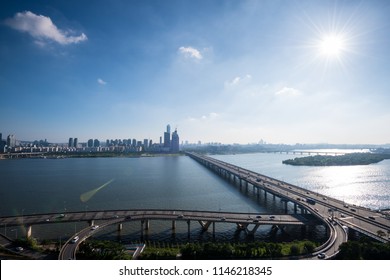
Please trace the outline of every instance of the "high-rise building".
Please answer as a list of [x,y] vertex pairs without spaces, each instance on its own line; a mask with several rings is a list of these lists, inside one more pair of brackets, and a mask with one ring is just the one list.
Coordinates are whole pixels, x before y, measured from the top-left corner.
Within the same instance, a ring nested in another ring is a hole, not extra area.
[[73,138],[69,138],[68,145],[69,149],[70,148],[74,146]]
[[171,148],[171,152],[176,153],[180,152],[179,151],[179,136],[177,132],[177,129],[175,129],[175,130],[172,134]]
[[87,145],[89,148],[93,147],[94,142],[93,139],[89,139],[87,143]]
[[93,143],[94,148],[95,147],[99,147],[100,145],[100,141],[97,139],[95,139]]
[[170,126],[168,123],[167,127],[167,131],[165,132],[164,133],[164,147],[168,147],[169,148],[171,147],[170,132]]
[[148,139],[144,139],[144,140],[143,144],[145,150],[146,149],[148,148],[148,141],[149,143]]
[[16,139],[14,135],[8,135],[7,140],[7,145],[10,149],[11,148],[16,146]]
[[78,145],[78,138],[74,138],[74,143],[73,144],[75,145],[73,145],[76,149]]

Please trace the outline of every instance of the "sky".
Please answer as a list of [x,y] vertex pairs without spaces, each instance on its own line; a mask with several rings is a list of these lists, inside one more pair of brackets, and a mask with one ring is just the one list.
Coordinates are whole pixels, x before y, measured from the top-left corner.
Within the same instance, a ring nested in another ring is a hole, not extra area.
[[24,1],[2,0],[0,4],[0,131],[5,139],[8,134],[14,134],[18,140],[41,140],[62,143],[73,137],[84,143],[89,139],[151,139],[157,143],[169,123],[173,132],[176,128],[182,142],[256,143],[262,140],[272,143],[390,144],[390,1],[370,0],[341,1],[313,0],[241,0],[176,0],[116,0],[66,1],[50,0]]

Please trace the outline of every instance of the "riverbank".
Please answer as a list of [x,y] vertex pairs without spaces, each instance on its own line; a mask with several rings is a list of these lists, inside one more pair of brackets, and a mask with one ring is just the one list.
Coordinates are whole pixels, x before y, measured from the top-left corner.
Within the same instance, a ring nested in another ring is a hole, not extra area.
[[315,156],[301,157],[282,161],[283,164],[291,165],[296,166],[342,166],[363,165],[367,165],[380,162],[387,159],[390,159],[390,154],[368,153],[351,153],[349,154],[334,156],[317,155]]

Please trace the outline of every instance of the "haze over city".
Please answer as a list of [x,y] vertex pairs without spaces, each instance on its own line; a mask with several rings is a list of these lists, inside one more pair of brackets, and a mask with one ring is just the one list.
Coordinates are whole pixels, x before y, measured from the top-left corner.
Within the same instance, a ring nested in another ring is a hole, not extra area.
[[150,138],[157,141],[167,123],[178,130],[182,141],[197,142],[246,143],[258,142],[262,139],[274,143],[354,143],[382,144],[390,142],[389,80],[390,56],[390,1],[361,1],[119,1],[17,1],[3,0],[0,5],[0,131],[3,135],[14,134],[20,140],[46,139],[50,142],[65,142],[72,136],[84,142],[91,138],[104,139]]

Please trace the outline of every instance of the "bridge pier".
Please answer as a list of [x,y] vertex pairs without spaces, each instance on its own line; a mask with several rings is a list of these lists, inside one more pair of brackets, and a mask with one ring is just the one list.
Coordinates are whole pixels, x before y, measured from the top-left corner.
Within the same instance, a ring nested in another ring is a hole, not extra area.
[[176,221],[174,220],[172,220],[172,230],[174,231],[176,228]]
[[149,230],[150,226],[150,221],[147,219],[145,222],[145,230]]
[[122,231],[123,228],[123,224],[121,223],[119,223],[117,227],[118,232]]
[[93,226],[94,224],[94,220],[90,220],[89,222],[89,226]]
[[288,203],[288,200],[284,199],[281,199],[281,203],[285,204],[284,205],[284,211],[286,215],[288,211],[287,205]]
[[187,220],[188,230],[188,239],[190,239],[190,225],[191,221],[189,220]]

